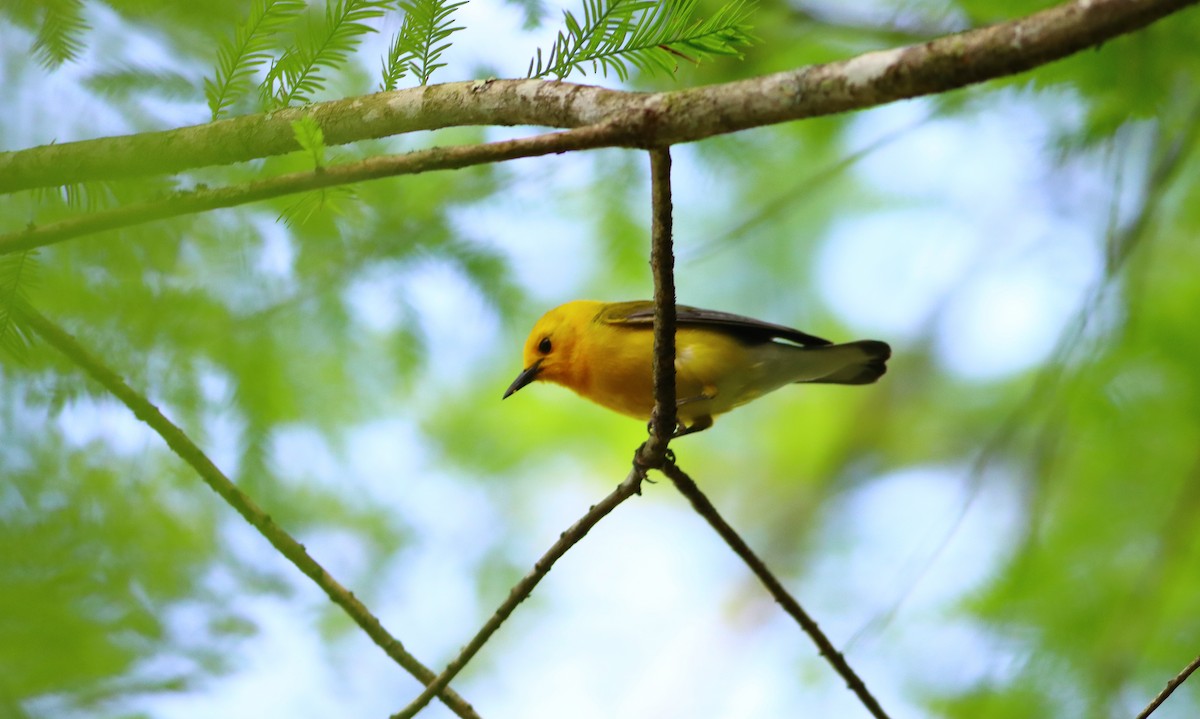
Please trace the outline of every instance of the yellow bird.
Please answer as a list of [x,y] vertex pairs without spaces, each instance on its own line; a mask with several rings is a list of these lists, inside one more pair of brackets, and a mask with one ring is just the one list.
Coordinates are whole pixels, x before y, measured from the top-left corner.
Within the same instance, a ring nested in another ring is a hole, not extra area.
[[[675,357],[678,437],[710,428],[714,415],[724,413],[789,383],[870,384],[884,375],[891,352],[889,345],[876,339],[836,344],[794,329],[733,314],[678,305]],[[615,303],[581,300],[567,303],[547,312],[535,325],[524,346],[524,368],[504,394],[504,399],[534,381],[555,382],[598,404],[634,418],[649,420],[653,407],[653,303],[645,301]]]

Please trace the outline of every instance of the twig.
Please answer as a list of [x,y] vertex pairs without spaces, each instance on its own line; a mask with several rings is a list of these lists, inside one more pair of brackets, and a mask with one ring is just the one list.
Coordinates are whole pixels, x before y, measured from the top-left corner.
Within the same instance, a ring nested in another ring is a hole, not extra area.
[[461,671],[519,605],[530,595],[541,580],[548,574],[555,562],[577,543],[605,516],[630,497],[640,493],[641,478],[635,466],[621,484],[597,504],[592,506],[578,521],[560,535],[558,539],[535,564],[532,570],[511,589],[508,597],[470,641],[434,680],[428,683],[423,691],[403,709],[394,715],[391,719],[411,719]]
[[669,461],[662,467],[663,473],[670,478],[678,489],[760,580],[783,609],[794,619],[816,644],[821,654],[846,682],[848,687],[856,694],[860,701],[876,719],[889,719],[887,715],[859,677],[811,617],[738,534],[722,517],[692,479],[675,464]]
[[21,231],[0,235],[0,255],[46,246],[84,235],[138,225],[157,220],[246,204],[295,193],[369,180],[477,165],[620,144],[628,141],[636,130],[630,123],[609,122],[562,132],[552,132],[525,138],[474,145],[430,149],[399,155],[386,155],[340,165],[326,166],[316,170],[292,173],[242,185],[180,193],[167,199],[136,204],[59,221],[42,227],[33,226]]
[[1190,663],[1177,675],[1169,681],[1166,686],[1150,703],[1142,712],[1137,715],[1136,719],[1147,719],[1174,691],[1177,688],[1198,668],[1200,668],[1200,656],[1198,656]]
[[1171,187],[1181,168],[1185,167],[1195,153],[1197,141],[1200,136],[1200,102],[1193,105],[1180,132],[1173,137],[1160,140],[1156,148],[1157,154],[1150,168],[1143,192],[1145,198],[1136,217],[1121,230],[1110,233],[1106,250],[1106,263],[1105,272],[1109,279],[1119,272],[1128,256],[1144,241],[1157,210],[1161,209],[1163,196]]
[[652,209],[652,245],[650,262],[654,281],[654,365],[653,370],[655,402],[648,440],[639,449],[635,456],[635,466],[643,469],[661,467],[667,456],[668,443],[677,425],[675,373],[675,359],[676,301],[673,269],[674,263],[672,228],[671,159],[668,147],[650,149]]
[[[88,351],[64,329],[34,310],[28,308],[25,319],[35,332],[113,394],[141,420],[158,433],[172,450],[198,473],[203,481],[239,513],[283,555],[312,580],[366,632],[368,636],[394,660],[424,685],[434,680],[434,673],[406,651],[401,642],[393,637],[359,600],[309,555],[304,547],[281,528],[247,495],[235,486],[190,439],[181,429],[164,416],[156,406],[132,388],[117,374]],[[439,698],[461,719],[479,719],[471,705],[450,688],[439,688]]]

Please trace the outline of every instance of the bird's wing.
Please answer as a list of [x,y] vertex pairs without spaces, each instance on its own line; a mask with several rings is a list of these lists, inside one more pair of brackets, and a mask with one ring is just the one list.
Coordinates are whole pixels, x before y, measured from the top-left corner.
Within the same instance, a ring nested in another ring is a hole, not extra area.
[[[785,326],[769,323],[739,315],[681,305],[676,305],[677,325],[707,327],[731,333],[748,341],[763,342],[779,338],[805,346],[823,346],[833,344],[829,341]],[[611,324],[640,325],[650,326],[653,322],[654,310],[653,303],[648,301],[633,301],[608,305],[596,319]]]

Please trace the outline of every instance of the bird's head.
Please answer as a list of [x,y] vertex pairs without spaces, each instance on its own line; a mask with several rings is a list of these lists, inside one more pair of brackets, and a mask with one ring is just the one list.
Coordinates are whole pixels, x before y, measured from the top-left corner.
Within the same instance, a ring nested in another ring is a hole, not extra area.
[[575,356],[583,333],[599,311],[601,303],[583,300],[566,303],[549,311],[535,324],[525,343],[523,353],[523,370],[505,392],[504,399],[534,381],[549,381],[572,388],[576,387],[585,369]]

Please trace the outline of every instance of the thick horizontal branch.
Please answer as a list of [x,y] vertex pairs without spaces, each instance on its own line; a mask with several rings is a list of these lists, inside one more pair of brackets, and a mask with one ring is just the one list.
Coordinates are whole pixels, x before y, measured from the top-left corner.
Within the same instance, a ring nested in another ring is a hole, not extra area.
[[618,123],[606,123],[601,125],[539,135],[533,137],[458,147],[436,148],[399,155],[386,155],[309,171],[292,173],[241,185],[181,192],[171,197],[92,213],[41,226],[31,225],[20,231],[0,235],[0,255],[35,249],[84,235],[132,226],[162,219],[235,206],[292,194],[380,178],[458,168],[513,159],[623,144],[636,136],[635,129]]
[[1017,74],[1141,28],[1200,0],[1074,0],[1028,17],[904,47],[741,81],[664,93],[631,93],[590,86],[542,80],[500,80],[451,83],[382,93],[236,118],[181,129],[52,145],[0,154],[0,192],[138,175],[176,172],[197,167],[229,164],[298,150],[290,122],[309,114],[321,125],[326,143],[334,145],[414,131],[465,125],[535,125],[567,129],[646,114],[644,146],[685,142],[774,123],[870,107],[905,98],[938,93],[995,78]]

